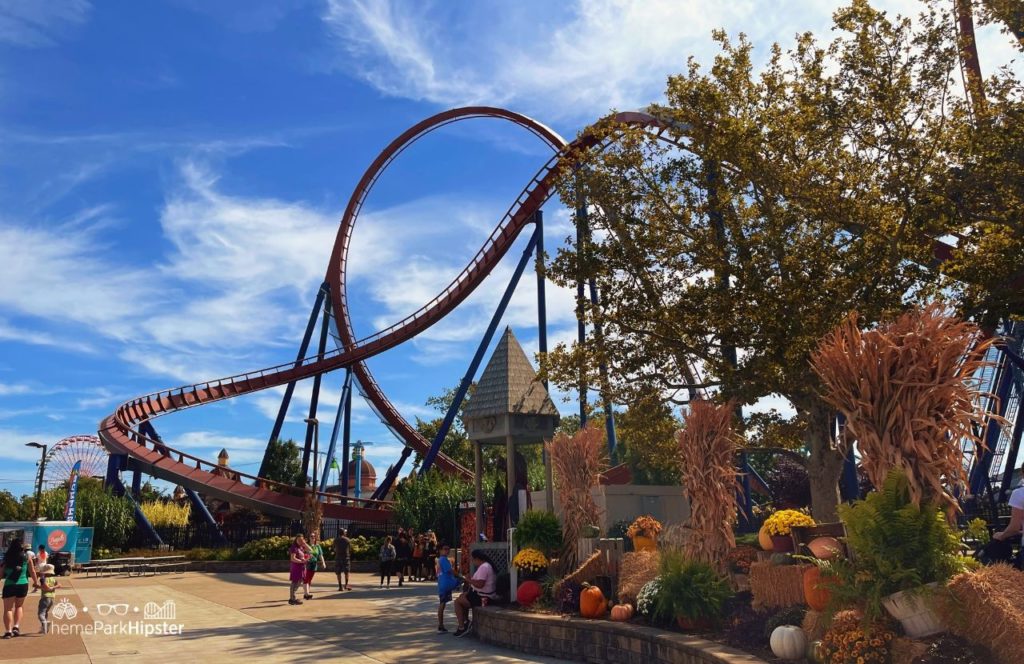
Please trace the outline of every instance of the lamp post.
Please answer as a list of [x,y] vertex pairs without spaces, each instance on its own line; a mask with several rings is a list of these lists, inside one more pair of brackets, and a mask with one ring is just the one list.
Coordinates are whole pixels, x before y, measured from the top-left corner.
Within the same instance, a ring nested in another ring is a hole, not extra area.
[[306,418],[304,421],[308,424],[312,425],[314,434],[313,465],[313,484],[314,490],[317,490],[319,486],[318,461],[318,454],[319,423],[317,418]]
[[28,442],[25,446],[41,449],[41,459],[39,463],[39,470],[36,485],[35,505],[33,518],[37,520],[39,516],[41,497],[42,484],[45,468],[48,445],[36,442]]
[[357,440],[352,449],[352,460],[355,466],[355,474],[354,497],[358,500],[361,496],[361,479],[362,463],[364,451],[364,445],[362,441]]

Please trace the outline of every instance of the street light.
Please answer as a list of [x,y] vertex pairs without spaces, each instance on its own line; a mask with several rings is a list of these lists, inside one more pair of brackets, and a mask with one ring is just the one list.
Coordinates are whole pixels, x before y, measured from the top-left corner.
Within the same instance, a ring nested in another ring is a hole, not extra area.
[[40,507],[42,485],[46,461],[46,457],[48,445],[36,442],[28,442],[25,446],[41,449],[41,459],[39,465],[39,471],[36,484],[36,491],[34,513],[34,519],[38,520]]
[[319,489],[318,471],[318,457],[319,453],[318,448],[318,439],[319,423],[317,418],[305,418],[305,422],[313,426],[314,439],[313,462],[313,474],[314,491]]

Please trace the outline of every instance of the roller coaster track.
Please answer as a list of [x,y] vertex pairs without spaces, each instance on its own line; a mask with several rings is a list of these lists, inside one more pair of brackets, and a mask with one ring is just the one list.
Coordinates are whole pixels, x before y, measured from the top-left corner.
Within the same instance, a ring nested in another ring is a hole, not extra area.
[[[409,446],[426,455],[431,445],[401,416],[373,378],[363,361],[415,337],[445,317],[473,292],[494,269],[542,205],[551,197],[561,167],[577,163],[582,154],[600,143],[596,134],[588,131],[569,144],[549,128],[531,118],[499,108],[469,107],[442,112],[413,126],[396,139],[374,160],[359,182],[342,219],[326,275],[337,320],[338,348],[300,360],[224,378],[154,392],[125,402],[99,424],[99,438],[112,454],[125,455],[130,468],[227,500],[266,512],[292,516],[300,514],[310,494],[316,494],[324,504],[324,516],[367,521],[387,519],[386,502],[345,497],[291,486],[228,469],[173,448],[142,431],[143,424],[164,415],[278,386],[351,366],[371,404]],[[502,119],[528,129],[556,151],[524,188],[473,259],[443,291],[417,311],[398,322],[365,338],[355,339],[346,295],[346,275],[351,236],[359,213],[372,187],[390,163],[419,138],[441,127],[462,120],[481,117]],[[649,128],[660,137],[667,126],[647,113],[630,112],[613,117],[616,122]],[[442,454],[435,461],[442,470],[470,477],[471,472]]]
[[[579,163],[589,150],[602,148],[610,139],[588,129],[571,143],[566,143],[557,133],[531,118],[504,109],[489,107],[469,107],[444,111],[409,128],[383,150],[364,173],[348,203],[339,228],[326,275],[336,326],[337,348],[293,362],[223,378],[156,392],[127,401],[101,422],[98,433],[103,444],[113,454],[126,456],[129,467],[210,495],[268,513],[297,516],[313,493],[322,501],[326,517],[366,521],[387,519],[386,501],[359,499],[286,485],[219,466],[173,448],[143,432],[145,422],[167,414],[279,386],[350,366],[375,411],[412,449],[425,455],[432,445],[394,407],[372,375],[364,361],[415,337],[445,317],[472,293],[493,270],[551,195],[560,172]],[[355,223],[372,187],[389,165],[413,143],[442,126],[472,118],[491,118],[509,121],[535,134],[555,151],[521,192],[471,261],[443,291],[416,311],[393,325],[357,340],[352,325],[346,292],[348,256]],[[643,112],[626,112],[611,116],[610,121],[645,129],[659,139],[685,149],[686,131]],[[440,453],[435,463],[444,471],[470,477],[470,471]],[[937,257],[944,253],[937,245]]]

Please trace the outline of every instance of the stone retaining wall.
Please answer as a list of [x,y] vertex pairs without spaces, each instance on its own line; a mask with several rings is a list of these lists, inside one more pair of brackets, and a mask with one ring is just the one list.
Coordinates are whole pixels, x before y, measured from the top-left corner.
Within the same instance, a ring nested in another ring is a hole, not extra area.
[[[290,564],[288,560],[261,560],[259,561],[191,561],[187,569],[189,571],[216,573],[272,573],[289,571]],[[351,566],[352,574],[365,573],[375,573],[379,568],[379,563],[372,561],[354,561]],[[318,574],[334,574],[334,560],[330,558],[327,562],[327,568],[323,570],[318,570]]]
[[765,664],[764,660],[720,644],[695,637],[634,624],[532,613],[494,607],[474,609],[477,634],[481,641],[531,654],[599,664],[703,664],[714,663],[737,664]]

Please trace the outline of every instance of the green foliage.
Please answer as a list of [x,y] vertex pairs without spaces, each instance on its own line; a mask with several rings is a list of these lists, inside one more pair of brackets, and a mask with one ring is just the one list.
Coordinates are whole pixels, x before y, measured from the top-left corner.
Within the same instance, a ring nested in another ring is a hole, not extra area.
[[[79,477],[76,507],[76,519],[80,525],[94,528],[94,547],[121,550],[126,545],[129,535],[135,527],[134,508],[132,501],[126,497],[119,497],[103,486],[103,482],[97,478]],[[64,512],[67,500],[67,488],[62,486],[43,491],[40,510],[42,516],[51,520],[60,520],[64,518]]]
[[474,492],[471,484],[465,480],[445,475],[434,468],[422,477],[415,475],[405,479],[397,486],[394,496],[394,518],[396,522],[420,532],[433,529],[441,542],[457,543],[456,517],[457,509],[460,502],[472,500]]
[[718,574],[709,564],[686,559],[680,552],[666,551],[662,553],[660,569],[660,588],[657,594],[652,613],[653,622],[666,624],[680,618],[696,621],[708,621],[714,624],[721,620],[727,601],[733,594],[726,579]]
[[[351,557],[353,561],[374,561],[378,560],[379,552],[384,540],[380,537],[369,537],[361,536],[351,537]],[[331,551],[333,554],[333,547]]]
[[770,638],[772,632],[778,627],[784,625],[793,625],[800,626],[808,609],[802,606],[793,606],[781,610],[775,613],[767,619],[764,629],[764,636],[766,640]]
[[633,520],[620,520],[613,523],[608,529],[607,537],[611,538],[621,538],[628,539],[627,531]]
[[620,459],[629,466],[635,484],[648,485],[679,485],[680,477],[677,456],[678,450],[675,435],[681,424],[669,405],[664,402],[659,395],[642,395],[625,410],[615,414],[616,434],[621,447]]
[[230,548],[196,548],[180,551],[188,560],[197,561],[226,561],[234,559],[235,551]]
[[0,521],[16,521],[25,519],[29,516],[23,512],[22,505],[9,490],[0,490]]
[[263,473],[263,478],[290,485],[300,485],[303,479],[301,469],[301,448],[292,438],[286,441],[276,439],[267,445],[267,464]]
[[238,560],[285,560],[289,559],[288,550],[295,538],[288,536],[275,536],[248,542],[237,550],[234,558]]
[[522,515],[513,534],[513,538],[517,547],[521,549],[529,547],[535,548],[549,556],[561,548],[563,541],[562,528],[557,516],[553,513],[545,510],[530,510]]
[[817,561],[827,576],[839,577],[839,583],[832,586],[832,602],[835,607],[854,605],[863,606],[867,622],[883,616],[882,601],[887,595],[903,590],[914,591],[928,583],[943,583],[964,568],[959,555],[959,539],[947,521],[943,512],[933,505],[915,506],[910,500],[907,478],[901,471],[895,470],[890,473],[881,489],[848,506],[841,506],[840,511],[847,530],[847,543],[853,554],[853,561],[841,560],[831,563]]
[[961,535],[962,539],[966,540],[981,546],[987,545],[990,541],[991,537],[987,522],[981,518],[974,518],[968,523],[966,528]]

